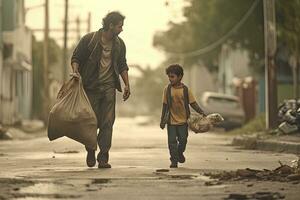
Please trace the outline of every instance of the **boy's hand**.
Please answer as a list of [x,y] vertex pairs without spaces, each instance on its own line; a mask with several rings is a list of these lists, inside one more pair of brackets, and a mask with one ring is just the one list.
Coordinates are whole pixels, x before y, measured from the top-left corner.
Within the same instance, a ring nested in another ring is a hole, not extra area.
[[203,112],[199,114],[203,115],[203,117],[207,117],[207,114],[206,114]]

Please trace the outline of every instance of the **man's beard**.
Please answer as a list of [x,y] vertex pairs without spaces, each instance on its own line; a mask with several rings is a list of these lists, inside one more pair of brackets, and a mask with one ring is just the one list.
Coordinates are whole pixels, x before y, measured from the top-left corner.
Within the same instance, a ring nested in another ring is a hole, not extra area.
[[121,33],[119,32],[113,32],[113,36],[116,37]]

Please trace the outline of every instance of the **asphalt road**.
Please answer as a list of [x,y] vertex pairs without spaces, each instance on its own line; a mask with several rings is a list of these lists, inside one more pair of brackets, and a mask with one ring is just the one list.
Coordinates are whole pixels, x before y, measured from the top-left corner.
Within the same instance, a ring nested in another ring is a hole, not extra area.
[[85,163],[85,150],[82,145],[67,138],[62,138],[55,141],[49,142],[45,132],[43,137],[26,140],[0,141],[0,199],[24,199],[28,200],[47,199],[113,199],[132,200],[157,199],[161,200],[168,199],[176,200],[181,199],[285,199],[300,199],[300,186],[299,181],[266,181],[249,179],[221,181],[212,180],[207,174],[249,168],[261,170],[266,169],[276,169],[279,165],[278,161],[287,164],[298,157],[292,154],[285,154],[269,152],[253,151],[237,149],[230,145],[232,138],[225,134],[215,133],[195,134],[190,132],[186,153],[186,163],[180,164],[178,169],[169,169],[169,156],[167,146],[166,130],[160,130],[158,126],[151,125],[140,126],[132,119],[118,118],[114,126],[113,143],[110,156],[111,169],[88,168]]

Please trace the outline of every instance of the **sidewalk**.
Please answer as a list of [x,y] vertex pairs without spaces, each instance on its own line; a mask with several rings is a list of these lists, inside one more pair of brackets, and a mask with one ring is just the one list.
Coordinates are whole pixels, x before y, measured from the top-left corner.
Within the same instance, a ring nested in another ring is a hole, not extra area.
[[4,128],[0,123],[0,141],[3,140],[22,140],[35,138],[43,136],[46,136],[46,127],[45,127],[43,122],[39,120],[23,120],[21,125],[9,126],[8,126]]
[[272,135],[266,134],[260,133],[262,134],[258,134],[239,136],[235,137],[232,142],[232,145],[237,146],[241,146],[247,149],[253,149],[270,151],[281,152],[289,153],[300,154],[300,133],[291,134],[287,135]]

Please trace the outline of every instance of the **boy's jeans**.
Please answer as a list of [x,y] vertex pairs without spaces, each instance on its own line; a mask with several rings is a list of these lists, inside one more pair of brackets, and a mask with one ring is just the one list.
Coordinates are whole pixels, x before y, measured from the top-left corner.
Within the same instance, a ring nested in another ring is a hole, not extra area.
[[178,162],[178,155],[184,152],[186,148],[188,133],[188,126],[187,124],[179,125],[169,125],[169,123],[167,127],[168,137],[168,142],[169,152],[171,157],[170,158],[171,162]]

